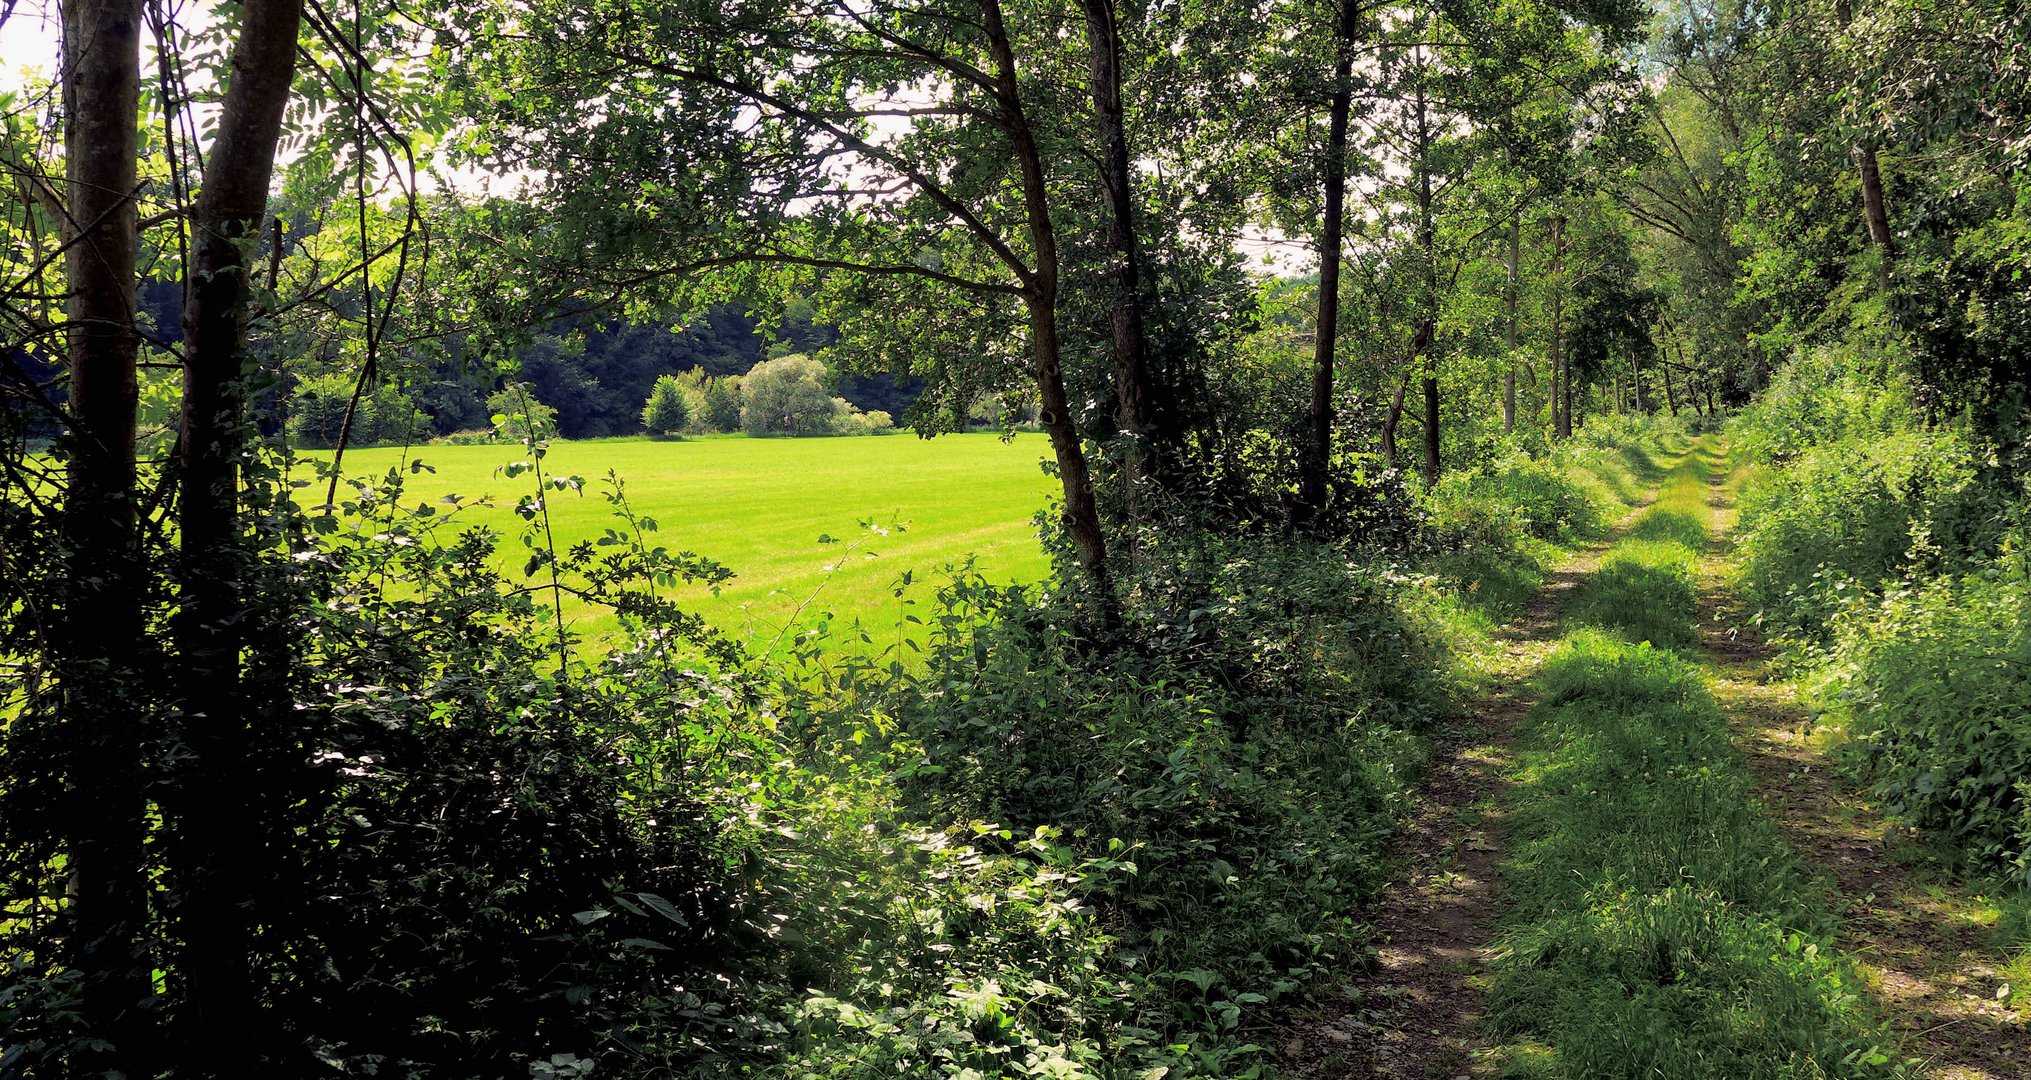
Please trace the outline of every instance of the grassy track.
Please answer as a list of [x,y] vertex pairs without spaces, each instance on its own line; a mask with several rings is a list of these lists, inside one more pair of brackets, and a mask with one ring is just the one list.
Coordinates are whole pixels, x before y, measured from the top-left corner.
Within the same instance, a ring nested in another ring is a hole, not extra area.
[[1492,978],[1490,1021],[1506,1043],[1500,1055],[1506,1075],[1548,1078],[1727,1080],[1894,1077],[1901,1074],[1861,978],[1836,948],[1824,891],[1780,838],[1755,797],[1753,782],[1698,658],[1677,651],[1697,644],[1695,566],[1707,544],[1709,475],[1724,462],[1705,442],[1666,477],[1658,502],[1639,518],[1584,585],[1572,613],[1577,624],[1538,673],[1539,700],[1522,731],[1509,826],[1510,854],[1499,879],[1507,900]]
[[[994,435],[966,434],[923,440],[908,436],[793,439],[713,438],[675,442],[628,439],[554,443],[544,463],[546,472],[585,478],[587,494],[553,499],[552,522],[560,548],[598,536],[615,521],[597,483],[611,470],[622,477],[635,510],[658,521],[661,544],[716,559],[738,575],[715,598],[700,590],[696,609],[727,632],[766,644],[789,619],[802,624],[825,610],[893,629],[897,610],[889,587],[906,569],[923,576],[972,555],[991,580],[1038,581],[1049,569],[1030,522],[1056,484],[1038,467],[1046,448],[1041,436],[1023,435],[1006,444]],[[503,565],[519,565],[521,548],[512,538],[522,527],[512,508],[518,496],[536,489],[532,477],[505,478],[496,470],[527,455],[510,446],[421,446],[406,453],[436,469],[409,477],[408,504],[456,493],[469,499],[491,495],[495,506],[468,511],[463,522],[490,526],[505,534]],[[349,475],[380,474],[406,460],[401,449],[349,451],[343,462]],[[566,613],[582,632],[595,635],[611,630],[611,618],[567,601]],[[905,524],[906,531],[869,535],[858,523]],[[843,542],[821,544],[822,534]]]

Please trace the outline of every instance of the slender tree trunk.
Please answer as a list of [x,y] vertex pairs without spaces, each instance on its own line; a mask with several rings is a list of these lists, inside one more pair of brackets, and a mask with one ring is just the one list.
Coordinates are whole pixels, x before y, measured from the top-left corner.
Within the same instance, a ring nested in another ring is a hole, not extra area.
[[180,972],[186,987],[185,1028],[179,1041],[193,1052],[185,1068],[193,1075],[246,1076],[259,1057],[262,1025],[250,963],[253,947],[252,911],[263,858],[256,824],[263,810],[248,800],[256,785],[247,755],[249,728],[241,687],[241,656],[247,644],[241,580],[249,566],[238,512],[239,462],[248,441],[244,423],[247,317],[253,298],[249,262],[265,221],[269,184],[295,64],[303,0],[245,0],[228,83],[195,212],[184,312],[185,380],[180,447],[180,609],[173,625],[180,664],[184,741],[190,753],[178,803],[183,834]]
[[[1386,465],[1393,469],[1398,466],[1399,454],[1397,435],[1405,404],[1406,391],[1415,362],[1414,352],[1395,388],[1391,404],[1385,418],[1381,433],[1382,447]],[[1421,348],[1414,339],[1413,350]]]
[[1895,252],[1888,219],[1883,186],[1875,147],[1866,141],[1856,145],[1854,152],[1858,165],[1863,197],[1865,222],[1870,241],[1881,249],[1886,259],[1894,257]]
[[1419,335],[1423,343],[1422,359],[1424,368],[1422,387],[1424,423],[1423,438],[1423,479],[1428,487],[1436,485],[1441,475],[1440,397],[1438,379],[1438,351],[1434,342],[1439,302],[1434,198],[1430,166],[1431,136],[1425,91],[1420,83],[1415,99],[1416,109],[1418,164],[1419,236],[1426,267],[1426,312]]
[[1570,439],[1573,432],[1572,406],[1574,398],[1571,373],[1565,350],[1563,318],[1564,290],[1565,219],[1562,215],[1554,218],[1550,225],[1553,248],[1552,289],[1551,365],[1553,372],[1554,401],[1553,408],[1555,431],[1560,440]]
[[1309,442],[1303,459],[1300,483],[1300,502],[1308,516],[1323,511],[1329,497],[1328,475],[1332,453],[1333,402],[1346,190],[1346,163],[1352,107],[1352,71],[1360,7],[1357,0],[1342,0],[1336,30],[1336,57],[1323,185],[1323,216],[1319,243],[1320,279],[1309,419]]
[[1018,84],[1016,58],[1007,35],[1000,0],[981,0],[980,8],[996,67],[997,97],[1003,125],[1019,163],[1027,223],[1036,262],[1025,283],[1023,299],[1030,321],[1034,375],[1039,388],[1040,419],[1052,446],[1064,495],[1064,524],[1079,561],[1092,580],[1096,604],[1104,624],[1113,622],[1115,614],[1104,533],[1101,526],[1091,475],[1065,389],[1060,341],[1056,322],[1060,266],[1041,153],[1028,126]]
[[1672,380],[1670,363],[1661,358],[1658,365],[1663,377],[1663,382],[1668,409],[1673,417],[1677,417],[1679,412]]
[[[1864,222],[1869,241],[1881,250],[1886,262],[1895,256],[1894,247],[1888,221],[1885,197],[1875,144],[1865,139],[1856,143],[1852,150],[1857,166],[1863,200]],[[1836,20],[1843,31],[1850,29],[1853,19],[1853,10],[1851,0],[1837,0],[1835,7]]]
[[1101,142],[1100,176],[1107,213],[1106,243],[1114,265],[1109,302],[1111,339],[1116,371],[1117,425],[1129,442],[1123,465],[1131,518],[1139,518],[1140,489],[1146,482],[1161,478],[1169,441],[1158,428],[1157,394],[1149,356],[1139,244],[1134,225],[1133,171],[1128,147],[1121,83],[1121,44],[1114,0],[1081,0],[1088,40],[1090,89]]
[[136,505],[137,333],[135,322],[139,58],[142,6],[138,0],[72,0],[62,5],[67,225],[69,408],[73,426],[62,522],[67,576],[54,642],[66,770],[69,963],[83,976],[80,1017],[91,1044],[76,1063],[79,1075],[119,1072],[138,1077],[156,1075],[151,1012],[154,960],[148,953],[148,880],[144,860],[147,802],[144,792],[146,730],[135,698],[135,663],[143,652],[142,588]]
[[1503,433],[1509,434],[1514,432],[1517,409],[1517,385],[1515,356],[1519,338],[1519,314],[1520,213],[1513,212],[1508,226],[1505,259],[1506,280],[1505,289],[1506,329],[1505,333],[1506,355],[1503,382]]
[[1643,395],[1642,370],[1639,361],[1633,352],[1630,358],[1632,370],[1632,389],[1635,409],[1639,414],[1646,411]]

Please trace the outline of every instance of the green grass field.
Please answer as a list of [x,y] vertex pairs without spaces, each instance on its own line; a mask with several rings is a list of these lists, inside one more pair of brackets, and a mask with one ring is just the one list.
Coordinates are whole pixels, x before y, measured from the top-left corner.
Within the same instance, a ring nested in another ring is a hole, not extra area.
[[[737,575],[716,597],[697,589],[694,609],[727,633],[765,648],[787,624],[800,627],[827,611],[894,632],[899,613],[890,586],[906,570],[923,578],[972,554],[991,581],[1028,582],[1043,578],[1049,567],[1031,522],[1057,484],[1039,468],[1048,447],[1041,435],[1020,435],[1007,444],[993,434],[963,434],[924,440],[909,436],[777,439],[721,437],[681,441],[630,439],[554,442],[543,464],[548,475],[583,477],[587,491],[552,499],[552,521],[560,550],[619,524],[599,491],[609,469],[621,475],[634,508],[660,525],[655,543],[717,560]],[[487,524],[504,534],[501,563],[517,576],[524,549],[513,538],[522,525],[512,510],[518,495],[535,490],[533,477],[504,478],[500,466],[527,457],[518,445],[417,447],[406,453],[436,470],[408,476],[407,506],[455,493],[469,500],[491,495],[493,506],[466,511],[459,520],[468,525]],[[349,450],[343,466],[351,477],[383,473],[405,457],[400,449]],[[580,632],[594,638],[613,631],[611,616],[567,600],[565,614]],[[905,528],[872,537],[859,524],[865,518]],[[305,497],[321,501],[321,485]],[[823,534],[842,542],[820,543]]]

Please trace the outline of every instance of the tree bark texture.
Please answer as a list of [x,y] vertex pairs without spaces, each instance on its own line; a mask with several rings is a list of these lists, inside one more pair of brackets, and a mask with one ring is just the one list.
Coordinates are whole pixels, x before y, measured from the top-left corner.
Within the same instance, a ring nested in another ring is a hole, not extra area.
[[147,954],[148,888],[144,859],[146,727],[128,693],[138,680],[132,667],[143,652],[142,581],[136,506],[137,331],[135,323],[139,58],[142,6],[138,0],[70,0],[62,10],[66,166],[70,460],[62,520],[67,585],[57,614],[55,656],[66,772],[69,962],[83,975],[81,1018],[87,1035],[107,1045],[84,1050],[78,1063],[81,1074],[155,1075],[148,1003],[153,994],[153,959]]
[[1427,487],[1436,486],[1441,474],[1440,394],[1438,381],[1439,363],[1435,339],[1439,297],[1434,196],[1430,166],[1431,134],[1426,95],[1420,84],[1415,100],[1417,129],[1418,229],[1427,278],[1424,302],[1427,311],[1418,333],[1422,348],[1414,352],[1414,361],[1422,363],[1423,431],[1423,478]]
[[1060,263],[1041,153],[1029,128],[1019,91],[1016,59],[1008,37],[999,0],[982,0],[980,8],[996,67],[996,97],[1002,113],[1001,122],[1017,158],[1022,178],[1026,218],[1036,264],[1025,279],[1022,298],[1029,316],[1034,374],[1039,389],[1040,421],[1051,443],[1064,495],[1064,523],[1082,567],[1090,577],[1103,621],[1111,621],[1114,609],[1105,536],[1101,526],[1091,475],[1075,420],[1070,412],[1062,371],[1062,353],[1056,320]]
[[180,602],[173,630],[179,655],[184,742],[190,754],[176,808],[184,843],[181,974],[187,989],[181,1043],[194,1051],[185,1068],[196,1075],[242,1074],[258,1053],[260,1024],[251,963],[255,885],[262,860],[248,751],[250,735],[241,683],[246,613],[240,585],[249,561],[239,514],[240,460],[248,442],[244,418],[247,318],[254,296],[250,263],[266,217],[269,185],[294,72],[303,0],[246,0],[226,91],[195,209],[184,312],[185,388],[181,417]]
[[1113,265],[1109,303],[1111,345],[1116,368],[1117,426],[1128,441],[1123,467],[1131,518],[1139,516],[1141,485],[1161,475],[1169,441],[1158,428],[1157,394],[1147,341],[1140,251],[1134,220],[1133,173],[1126,131],[1122,90],[1121,39],[1113,0],[1081,0],[1088,40],[1090,90],[1100,137],[1100,177],[1107,214],[1106,245]]
[[1329,497],[1328,477],[1332,452],[1335,370],[1347,175],[1347,157],[1352,108],[1352,72],[1360,8],[1357,0],[1342,0],[1336,27],[1333,94],[1329,114],[1328,141],[1323,168],[1323,212],[1319,242],[1320,277],[1308,427],[1308,442],[1301,464],[1300,503],[1307,516],[1323,512]]

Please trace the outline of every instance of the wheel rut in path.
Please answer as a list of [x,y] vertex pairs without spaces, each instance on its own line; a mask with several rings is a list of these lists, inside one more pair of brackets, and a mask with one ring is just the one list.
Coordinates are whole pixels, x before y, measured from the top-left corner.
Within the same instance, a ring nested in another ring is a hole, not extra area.
[[1438,733],[1424,780],[1396,847],[1397,873],[1374,914],[1374,962],[1284,1028],[1275,1050],[1282,1075],[1318,1080],[1444,1080],[1475,1075],[1475,1054],[1486,1047],[1478,1026],[1484,969],[1496,914],[1492,887],[1501,850],[1500,807],[1513,761],[1513,735],[1534,703],[1530,677],[1559,639],[1559,618],[1578,584],[1595,569],[1603,553],[1649,503],[1654,495],[1633,508],[1608,534],[1548,573],[1544,586],[1517,618],[1498,631],[1489,689],[1454,729]]
[[1845,779],[1811,737],[1812,717],[1795,686],[1774,669],[1775,651],[1755,636],[1727,577],[1735,515],[1731,488],[1717,477],[1709,501],[1715,512],[1715,545],[1701,567],[1701,637],[1717,695],[1726,707],[1770,814],[1798,854],[1822,873],[1834,886],[1839,943],[1871,983],[1903,1045],[1932,1080],[2026,1080],[2031,1074],[2031,986],[2004,988],[2001,965],[2009,959],[1982,924],[1988,917],[1964,884],[1912,864],[1914,843]]

